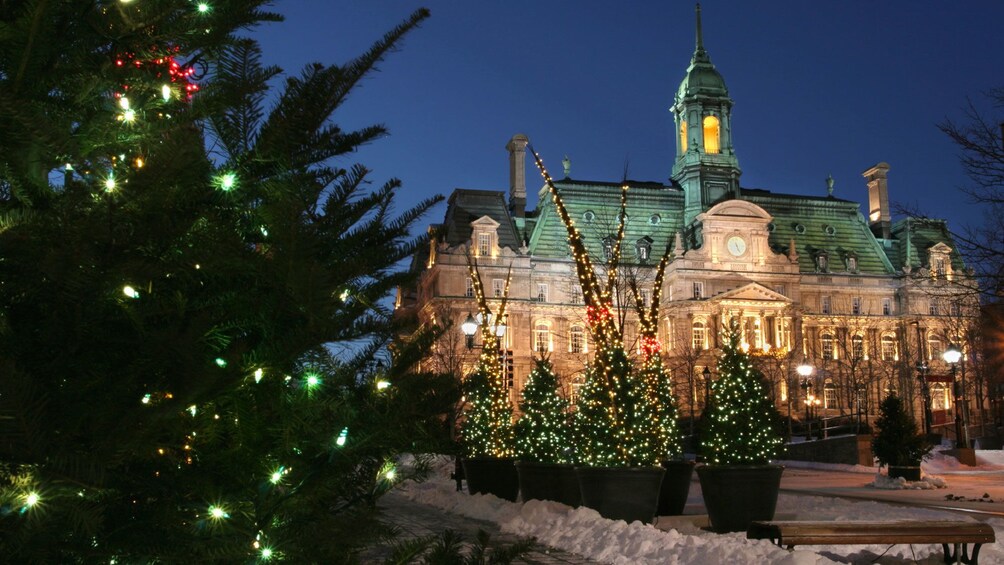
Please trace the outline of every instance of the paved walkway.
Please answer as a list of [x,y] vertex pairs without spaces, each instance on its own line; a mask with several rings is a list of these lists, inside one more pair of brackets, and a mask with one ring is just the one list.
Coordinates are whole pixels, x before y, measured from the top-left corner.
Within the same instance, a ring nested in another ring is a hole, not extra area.
[[[396,492],[390,492],[379,499],[378,506],[383,510],[386,520],[401,529],[401,540],[431,535],[438,535],[448,528],[462,534],[464,540],[473,541],[479,529],[491,534],[491,546],[507,546],[517,541],[518,537],[508,534],[502,533],[494,523],[474,519],[448,513],[432,506],[413,501]],[[541,565],[583,565],[599,563],[580,556],[559,550],[538,545],[521,559],[513,562],[518,564]],[[380,563],[386,555],[370,554],[365,562]]]

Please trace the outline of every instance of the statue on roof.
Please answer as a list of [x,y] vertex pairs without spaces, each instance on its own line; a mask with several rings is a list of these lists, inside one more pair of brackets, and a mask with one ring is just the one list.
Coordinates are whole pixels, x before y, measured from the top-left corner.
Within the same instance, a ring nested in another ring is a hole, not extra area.
[[830,173],[826,179],[828,197],[832,197],[833,195],[834,180],[831,173]]
[[565,155],[562,161],[564,173],[565,178],[570,178],[571,164],[569,157]]

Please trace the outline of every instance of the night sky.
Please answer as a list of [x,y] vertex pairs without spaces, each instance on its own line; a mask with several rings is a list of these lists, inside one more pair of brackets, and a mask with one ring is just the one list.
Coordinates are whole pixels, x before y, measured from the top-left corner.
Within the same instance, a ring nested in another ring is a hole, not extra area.
[[[398,209],[435,193],[448,195],[455,187],[504,190],[509,186],[506,143],[514,133],[525,133],[553,172],[560,173],[564,154],[572,160],[572,179],[620,181],[627,166],[629,179],[667,182],[675,149],[672,118],[668,110],[694,50],[694,4],[689,2],[534,1],[442,2],[287,0],[275,6],[288,20],[256,30],[269,61],[296,75],[307,62],[340,63],[355,57],[418,6],[430,7],[432,15],[352,96],[335,119],[346,129],[383,122],[392,134],[351,157],[374,170],[373,180],[403,179]],[[827,174],[835,177],[835,196],[865,203],[867,194],[862,172],[881,160],[889,163],[890,201],[951,222],[954,229],[981,221],[980,212],[956,189],[967,181],[958,162],[956,148],[935,126],[946,118],[960,120],[968,97],[986,109],[985,91],[1004,85],[1004,1],[973,2],[732,2],[710,1],[702,5],[705,46],[729,88],[733,101],[734,144],[743,171],[741,186],[795,194],[825,195]],[[541,183],[529,160],[527,174],[531,209]],[[442,221],[442,205],[427,217],[423,224]]]

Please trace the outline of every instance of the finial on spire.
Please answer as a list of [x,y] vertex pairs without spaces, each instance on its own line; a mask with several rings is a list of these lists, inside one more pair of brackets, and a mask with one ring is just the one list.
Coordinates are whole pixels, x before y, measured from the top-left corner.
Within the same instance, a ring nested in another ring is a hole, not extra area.
[[702,32],[701,15],[701,7],[699,1],[696,5],[696,41],[695,52],[704,51],[703,42]]

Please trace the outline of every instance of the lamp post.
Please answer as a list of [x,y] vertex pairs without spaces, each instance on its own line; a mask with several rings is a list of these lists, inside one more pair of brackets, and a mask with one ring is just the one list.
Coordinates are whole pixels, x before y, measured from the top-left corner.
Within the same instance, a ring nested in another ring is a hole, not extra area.
[[809,364],[804,362],[797,367],[796,371],[801,378],[801,388],[803,389],[805,398],[805,408],[806,440],[811,440],[811,422],[810,417],[811,395],[812,383],[809,377],[813,371],[813,367]]
[[704,400],[705,406],[705,410],[707,409],[710,397],[711,372],[708,366],[705,366],[702,372],[702,376],[704,381],[705,391],[705,396]]
[[961,360],[962,354],[958,347],[954,344],[950,344],[943,354],[943,358],[950,366],[951,375],[953,384],[956,436],[956,447],[968,447],[968,440],[965,436],[965,424],[963,419],[964,395],[964,383],[957,379],[957,364]]
[[932,419],[930,389],[927,377],[929,367],[925,360],[921,360],[917,365],[916,369],[918,374],[917,378],[920,384],[923,407],[923,418],[925,434],[930,435],[932,428]]

